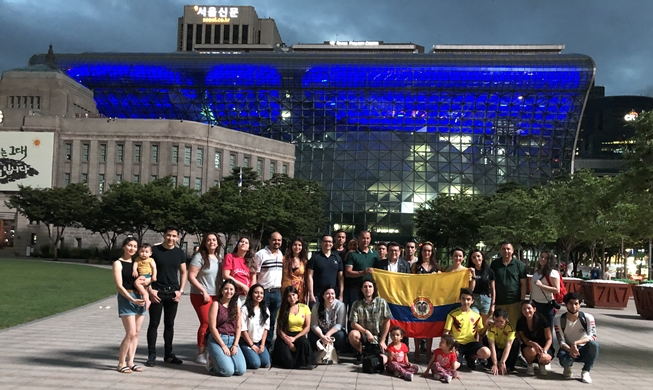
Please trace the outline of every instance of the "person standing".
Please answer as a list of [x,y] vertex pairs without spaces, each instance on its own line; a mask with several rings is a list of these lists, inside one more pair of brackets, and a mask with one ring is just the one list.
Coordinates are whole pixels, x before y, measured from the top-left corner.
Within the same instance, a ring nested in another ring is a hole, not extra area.
[[508,319],[511,324],[517,324],[522,314],[521,307],[521,303],[525,298],[526,294],[527,278],[525,266],[522,262],[513,258],[514,249],[511,243],[506,241],[500,244],[500,250],[501,258],[493,261],[490,267],[494,273],[495,277],[495,290],[496,294],[495,303],[495,309],[501,308],[508,312]]
[[540,255],[538,263],[535,266],[535,270],[531,279],[530,298],[536,308],[538,313],[545,316],[550,324],[552,333],[553,329],[556,308],[551,303],[555,298],[555,294],[558,294],[560,289],[560,282],[561,278],[559,272],[553,268],[553,254],[548,251],[543,251]]
[[248,237],[241,237],[238,241],[232,252],[226,255],[223,264],[222,279],[231,279],[237,287],[237,294],[239,301],[239,307],[245,303],[245,299],[248,293],[250,286],[256,284],[256,272],[257,266],[255,262],[253,253],[250,249],[250,241]]
[[257,268],[257,282],[262,285],[265,290],[265,302],[270,314],[270,328],[269,335],[271,336],[266,339],[266,345],[270,351],[273,345],[273,336],[275,333],[275,327],[277,315],[281,304],[281,288],[283,272],[283,256],[280,249],[282,242],[282,235],[278,232],[273,232],[270,236],[268,245],[256,253],[254,257]]
[[297,289],[300,303],[306,304],[307,300],[306,275],[306,271],[308,260],[307,250],[302,239],[300,237],[296,237],[292,242],[286,253],[284,260],[282,282],[281,287],[283,291],[288,286],[292,285]]
[[187,280],[186,257],[184,252],[176,246],[178,235],[178,227],[170,225],[164,229],[164,243],[153,246],[152,255],[158,270],[158,276],[157,281],[152,283],[149,291],[152,303],[150,307],[150,320],[147,332],[148,354],[147,366],[154,366],[156,361],[156,343],[158,327],[163,313],[164,319],[164,362],[174,364],[183,364],[182,360],[172,353],[174,332],[174,324],[177,312],[178,305]]
[[310,306],[317,302],[320,297],[315,294],[321,292],[326,286],[334,286],[337,293],[337,299],[343,301],[344,282],[342,258],[332,250],[333,244],[333,238],[329,235],[323,235],[321,239],[321,251],[314,253],[307,265],[307,285],[309,305]]
[[[417,261],[414,262],[411,267],[411,273],[416,274],[428,274],[441,272],[435,256],[433,243],[426,241],[421,244],[421,246]],[[419,338],[414,338],[415,343],[414,360],[419,363],[421,359],[421,351],[426,351],[427,360],[431,359],[432,338],[425,339]]]
[[219,254],[220,250],[220,241],[215,233],[207,233],[203,238],[198,250],[193,256],[189,265],[188,278],[191,287],[190,300],[197,314],[200,323],[197,335],[198,355],[196,359],[197,364],[206,364],[205,350],[206,348],[206,334],[208,330],[209,322],[209,312],[211,305],[217,298],[218,293],[216,284],[221,283]]
[[416,255],[417,251],[417,242],[411,239],[405,243],[404,250],[404,255],[403,259],[407,262],[412,266],[418,259]]
[[386,242],[380,242],[376,245],[376,249],[378,253],[380,260],[386,260],[387,258],[388,251],[387,244]]
[[347,240],[347,235],[345,231],[340,229],[334,233],[333,237],[333,246],[332,251],[339,255],[344,262],[344,257],[348,250],[346,246]]
[[[119,359],[117,371],[122,373],[143,372],[142,368],[134,364],[134,357],[138,343],[138,337],[146,312],[145,301],[138,293],[134,286],[135,278],[132,273],[132,259],[138,248],[138,241],[132,237],[127,237],[122,244],[123,254],[119,259],[114,262],[112,268],[114,280],[118,293],[118,311],[126,333],[119,350]],[[141,275],[140,279],[145,279]]]
[[472,278],[470,282],[470,289],[474,294],[474,301],[472,305],[472,309],[477,311],[481,316],[483,323],[487,323],[495,309],[495,304],[494,300],[496,296],[495,289],[495,278],[494,273],[486,262],[484,254],[479,250],[473,250],[470,254],[467,262],[467,266],[470,270],[472,274]]
[[382,259],[374,264],[374,268],[380,269],[392,272],[406,273],[410,273],[410,264],[400,257],[401,248],[399,244],[395,242],[391,242],[387,244],[388,251],[388,255],[387,259]]
[[357,300],[364,281],[372,279],[373,267],[376,261],[380,261],[378,253],[369,247],[371,240],[371,236],[370,232],[364,230],[359,233],[358,244],[358,250],[348,253],[345,263],[345,294],[344,301],[348,308]]

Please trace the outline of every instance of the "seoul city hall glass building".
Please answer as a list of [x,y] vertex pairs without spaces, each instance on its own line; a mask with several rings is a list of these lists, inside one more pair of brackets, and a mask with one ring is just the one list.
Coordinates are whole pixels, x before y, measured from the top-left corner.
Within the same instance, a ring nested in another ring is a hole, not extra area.
[[[501,183],[541,184],[570,169],[579,122],[595,71],[594,61],[586,55],[553,53],[487,52],[478,51],[386,52],[378,48],[372,52],[336,50],[299,50],[299,46],[269,51],[187,52],[156,54],[90,53],[56,55],[56,64],[62,71],[94,92],[98,110],[106,116],[122,118],[165,118],[204,122],[296,144],[295,177],[318,181],[328,193],[329,229],[344,228],[353,232],[366,228],[372,231],[374,239],[406,239],[414,235],[413,213],[421,203],[442,194],[470,193],[491,194]],[[44,62],[43,54],[31,58],[30,64]]]

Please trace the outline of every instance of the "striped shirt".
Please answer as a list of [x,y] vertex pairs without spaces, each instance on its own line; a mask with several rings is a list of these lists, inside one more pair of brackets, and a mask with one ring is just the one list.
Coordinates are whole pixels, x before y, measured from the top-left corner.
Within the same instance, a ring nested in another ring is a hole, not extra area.
[[264,289],[281,288],[282,283],[283,265],[283,255],[279,249],[276,254],[273,254],[267,246],[256,253],[254,258],[257,266],[257,271],[258,275],[257,282],[262,285]]

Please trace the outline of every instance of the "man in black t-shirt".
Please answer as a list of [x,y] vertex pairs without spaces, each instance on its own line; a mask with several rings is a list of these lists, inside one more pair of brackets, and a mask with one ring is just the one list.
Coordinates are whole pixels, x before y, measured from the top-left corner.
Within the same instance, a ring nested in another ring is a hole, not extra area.
[[319,301],[324,288],[328,286],[334,287],[337,294],[337,298],[342,301],[344,285],[343,266],[342,260],[338,254],[331,250],[333,246],[333,238],[329,235],[324,235],[321,239],[321,251],[316,252],[311,258],[307,265],[307,279],[309,298],[309,305]]
[[158,327],[163,313],[164,317],[164,361],[173,364],[183,364],[181,360],[172,353],[172,344],[174,333],[174,323],[178,306],[186,281],[186,257],[184,252],[176,246],[178,235],[178,228],[174,226],[167,226],[164,233],[164,243],[152,247],[152,257],[156,264],[158,273],[157,281],[152,283],[149,291],[152,303],[150,307],[150,320],[147,332],[148,354],[147,366],[154,366],[156,359],[156,343]]

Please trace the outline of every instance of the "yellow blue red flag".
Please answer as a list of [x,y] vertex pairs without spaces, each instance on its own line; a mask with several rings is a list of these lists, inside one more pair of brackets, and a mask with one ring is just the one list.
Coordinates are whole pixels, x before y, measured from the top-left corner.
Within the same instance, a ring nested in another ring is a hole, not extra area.
[[387,301],[393,316],[391,323],[401,327],[405,330],[406,336],[419,338],[438,337],[442,335],[447,314],[460,305],[460,289],[468,287],[470,276],[468,271],[463,271],[432,274],[405,274],[375,269],[373,275],[377,285],[378,295]]

